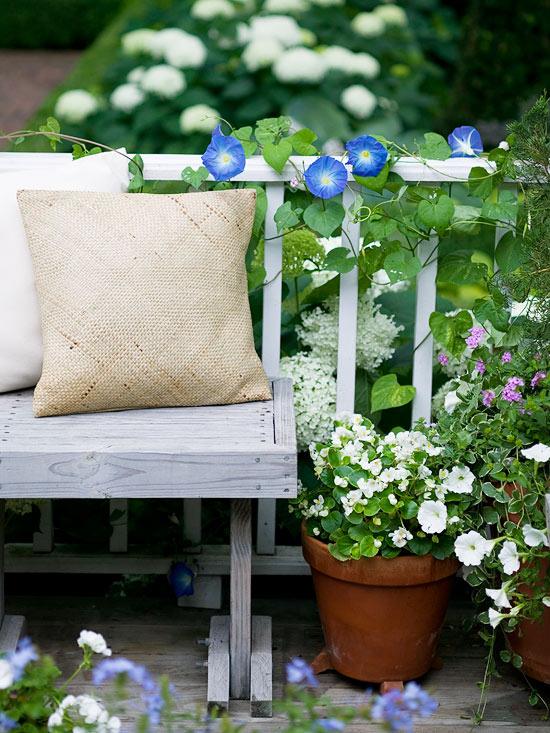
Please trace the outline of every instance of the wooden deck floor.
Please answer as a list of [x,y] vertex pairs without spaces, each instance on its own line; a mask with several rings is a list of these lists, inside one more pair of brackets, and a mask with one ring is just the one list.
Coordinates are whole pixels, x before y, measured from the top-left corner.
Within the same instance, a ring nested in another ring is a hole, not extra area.
[[[25,614],[29,632],[44,652],[52,654],[65,673],[73,669],[80,655],[74,641],[83,627],[104,633],[115,654],[123,655],[146,665],[155,673],[169,673],[179,699],[192,707],[205,700],[207,673],[205,665],[206,648],[197,644],[197,639],[207,637],[209,612],[177,608],[169,599],[116,599],[34,595],[8,598],[8,612]],[[440,702],[438,713],[428,722],[418,727],[417,733],[460,733],[472,730],[471,715],[478,696],[477,682],[482,678],[484,650],[474,635],[466,638],[459,629],[460,605],[455,604],[451,609],[441,644],[444,669],[427,674],[422,683]],[[281,695],[283,666],[289,658],[299,654],[311,660],[320,647],[322,638],[313,600],[262,600],[255,603],[254,612],[272,614],[274,621],[274,646],[275,696]],[[550,730],[550,724],[542,719],[541,711],[529,707],[522,677],[513,673],[493,683],[482,730],[494,733],[539,733]],[[336,703],[350,703],[361,695],[363,687],[333,673],[325,673],[320,678],[322,691],[329,694]],[[237,703],[232,711],[234,717],[247,723],[244,731],[276,732],[283,727],[280,719],[250,721],[246,716],[246,706]],[[367,733],[372,727],[365,724],[348,728],[350,733]],[[83,692],[88,684],[84,681],[77,689]]]

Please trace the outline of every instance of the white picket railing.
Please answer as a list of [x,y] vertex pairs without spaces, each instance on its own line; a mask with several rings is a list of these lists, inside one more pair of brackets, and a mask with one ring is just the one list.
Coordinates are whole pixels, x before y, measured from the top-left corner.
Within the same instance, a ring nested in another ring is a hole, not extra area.
[[[20,547],[7,549],[6,571],[53,572],[147,573],[165,573],[170,560],[159,556],[128,552],[127,523],[127,500],[117,499],[109,503],[113,515],[110,554],[82,556],[67,552],[53,553],[53,521],[51,500],[43,504],[39,531],[34,535],[34,554]],[[267,197],[265,258],[266,280],[263,297],[263,325],[262,358],[264,367],[269,376],[278,376],[280,355],[282,274],[282,236],[278,235],[273,217],[276,210],[284,202],[285,184],[295,176],[296,168],[304,170],[315,158],[293,157],[280,176],[259,157],[254,157],[247,161],[246,169],[233,180],[265,184]],[[429,419],[431,409],[433,344],[429,328],[429,316],[435,307],[437,264],[437,235],[420,245],[419,258],[424,261],[430,256],[430,262],[417,276],[413,365],[413,384],[417,388],[412,410],[414,420],[420,417]],[[355,366],[358,290],[358,273],[355,269],[340,278],[339,322],[337,376],[337,410],[354,410]],[[275,499],[259,500],[257,520],[257,552],[253,560],[253,572],[272,575],[303,574],[309,572],[297,547],[275,547]],[[406,181],[435,185],[445,182],[466,181],[472,166],[482,166],[492,171],[492,164],[480,159],[460,158],[422,163],[413,158],[403,158],[392,169]],[[143,154],[145,180],[181,180],[181,171],[188,166],[195,168],[202,164],[200,156]],[[0,153],[0,171],[40,169],[70,159],[70,154],[42,153]],[[229,572],[229,556],[225,547],[203,547],[196,559],[199,575],[216,576]],[[201,500],[184,500],[184,535],[198,545],[201,541]],[[360,245],[360,226],[346,218],[344,224],[348,235],[341,243],[358,253]],[[344,205],[347,210],[353,201],[355,184],[350,173],[350,187],[344,192]],[[506,231],[497,230],[496,242]]]

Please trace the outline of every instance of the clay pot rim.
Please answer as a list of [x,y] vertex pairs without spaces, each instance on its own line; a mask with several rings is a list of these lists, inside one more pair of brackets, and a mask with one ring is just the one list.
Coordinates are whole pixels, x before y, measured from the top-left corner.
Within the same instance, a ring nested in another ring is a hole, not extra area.
[[455,574],[461,565],[453,556],[442,561],[429,554],[421,556],[409,555],[392,558],[379,557],[354,559],[347,561],[339,561],[330,554],[327,544],[307,534],[306,526],[302,523],[302,544],[304,557],[312,569],[334,578],[365,585],[382,586],[408,586],[421,585],[439,581]]

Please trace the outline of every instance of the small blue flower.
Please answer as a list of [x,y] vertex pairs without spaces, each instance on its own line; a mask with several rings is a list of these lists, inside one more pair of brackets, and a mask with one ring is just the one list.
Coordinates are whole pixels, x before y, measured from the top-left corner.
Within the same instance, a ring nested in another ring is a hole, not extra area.
[[451,158],[458,157],[475,157],[480,155],[483,151],[483,144],[480,134],[477,129],[471,126],[461,126],[454,129],[448,136],[448,142],[451,148]]
[[8,656],[8,659],[12,667],[14,679],[17,682],[23,675],[27,664],[38,659],[38,654],[29,637],[24,637],[19,642],[15,651],[11,652]]
[[286,666],[286,679],[289,684],[300,685],[307,685],[313,687],[318,687],[318,682],[310,665],[303,659],[297,656],[291,660]]
[[169,572],[168,579],[171,586],[177,598],[194,595],[194,583],[195,573],[186,563],[180,561],[172,564]]
[[369,135],[362,135],[346,143],[345,147],[348,152],[348,159],[355,175],[366,177],[370,177],[377,176],[383,168],[388,159],[388,151],[385,146],[373,137]]
[[133,682],[143,689],[142,699],[145,705],[151,726],[159,724],[164,703],[158,684],[154,681],[146,667],[135,663],[124,657],[102,660],[94,669],[92,673],[92,678],[94,685],[99,685],[116,678],[121,675],[125,675]]
[[317,721],[315,730],[320,732],[338,733],[345,730],[345,723],[338,719],[334,718],[330,718]]
[[15,728],[18,724],[13,719],[4,713],[0,711],[0,733],[7,733]]
[[207,169],[217,181],[224,181],[229,180],[243,171],[246,164],[246,158],[243,146],[237,139],[231,136],[227,136],[222,133],[220,124],[213,130],[211,141],[202,157],[202,162]]
[[425,692],[416,683],[412,682],[406,685],[404,691],[394,689],[375,699],[371,709],[372,720],[379,722],[384,722],[389,730],[395,733],[412,733],[416,717],[429,717],[438,708],[438,703]]
[[346,186],[348,176],[348,172],[343,163],[330,156],[322,156],[309,166],[304,175],[307,187],[311,193],[318,197],[325,199],[329,199],[343,192]]

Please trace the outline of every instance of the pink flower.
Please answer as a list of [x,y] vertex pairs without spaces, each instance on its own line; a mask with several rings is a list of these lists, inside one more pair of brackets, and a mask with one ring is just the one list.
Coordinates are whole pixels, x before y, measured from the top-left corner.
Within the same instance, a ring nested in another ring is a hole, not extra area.
[[485,336],[485,329],[479,326],[475,326],[469,329],[470,336],[466,338],[466,343],[467,347],[473,350],[477,348],[482,342]]
[[487,407],[491,406],[491,405],[495,398],[495,393],[491,390],[484,390],[482,393],[482,400],[483,404]]
[[541,371],[537,371],[534,375],[530,382],[530,387],[535,388],[539,383],[539,382],[545,379],[547,375],[545,372]]
[[298,178],[294,177],[289,182],[291,187],[294,188],[298,188],[299,184]]
[[485,370],[486,372],[486,367],[484,362],[481,359],[476,362],[475,369],[480,375],[484,374]]
[[449,359],[448,356],[442,353],[441,352],[438,356],[438,362],[442,365],[444,366],[448,364],[449,363]]
[[503,353],[501,357],[501,362],[503,363],[507,363],[511,362],[512,358],[511,352],[507,351]]
[[518,387],[524,386],[524,380],[519,377],[510,377],[507,381],[503,389],[501,398],[509,402],[519,402],[523,399],[521,394],[522,393],[518,391]]

